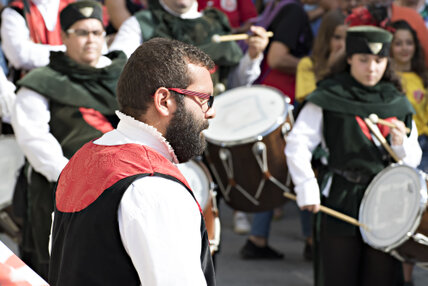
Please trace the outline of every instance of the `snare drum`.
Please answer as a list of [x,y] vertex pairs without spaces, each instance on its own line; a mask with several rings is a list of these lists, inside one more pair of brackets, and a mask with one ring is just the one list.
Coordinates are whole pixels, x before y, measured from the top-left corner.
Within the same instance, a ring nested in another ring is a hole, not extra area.
[[191,160],[191,161],[177,165],[179,169],[189,184],[195,196],[203,211],[210,244],[211,255],[218,251],[220,242],[220,236],[221,228],[214,189],[214,183],[206,166],[200,160]]
[[216,117],[210,121],[210,126],[204,132],[208,145],[205,154],[210,169],[226,202],[234,209],[249,212],[258,212],[272,209],[283,204],[286,200],[283,195],[283,191],[289,191],[289,185],[291,181],[288,175],[287,166],[284,151],[285,145],[284,134],[290,131],[292,123],[292,107],[288,104],[289,99],[278,90],[270,87],[260,86],[234,88],[216,97],[215,99]]
[[390,253],[399,259],[405,261],[423,263],[428,263],[428,224],[427,199],[427,191],[426,174],[418,170],[405,165],[393,164],[382,171],[375,177],[368,187],[364,196],[360,207],[359,218],[360,222],[367,226],[368,229],[360,228],[361,233],[364,241],[374,248]]

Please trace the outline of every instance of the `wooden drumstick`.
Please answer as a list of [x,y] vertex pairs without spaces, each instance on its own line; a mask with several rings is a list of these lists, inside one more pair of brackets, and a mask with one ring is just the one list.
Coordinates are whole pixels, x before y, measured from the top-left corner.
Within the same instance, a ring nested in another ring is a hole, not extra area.
[[[249,39],[247,38],[251,37],[251,35],[244,33],[243,34],[239,34],[223,35],[218,35],[216,34],[212,36],[212,42],[217,43],[229,41],[233,41]],[[268,31],[267,34],[268,37],[272,37],[274,32]]]
[[[396,128],[398,127],[394,124],[390,122],[380,118],[375,114],[371,114],[370,113],[369,118],[374,124],[380,123],[379,124],[387,126],[392,128]],[[408,135],[411,131],[410,128],[406,127],[406,132]]]
[[364,120],[366,124],[369,128],[371,132],[372,132],[382,145],[385,149],[397,163],[401,161],[396,154],[389,145],[388,143],[379,130],[369,118],[365,118]]
[[[361,223],[357,220],[354,218],[339,212],[327,207],[320,205],[320,211],[334,217],[339,219],[356,226],[361,227],[368,231],[369,231],[369,229],[366,225]],[[291,199],[296,201],[296,195],[290,193],[284,192],[283,194],[286,198]]]

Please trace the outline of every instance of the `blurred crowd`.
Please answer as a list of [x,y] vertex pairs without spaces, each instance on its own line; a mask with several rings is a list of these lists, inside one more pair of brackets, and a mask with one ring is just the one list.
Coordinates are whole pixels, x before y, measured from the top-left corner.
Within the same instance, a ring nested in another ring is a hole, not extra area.
[[[312,93],[320,82],[328,77],[338,62],[345,57],[347,28],[360,25],[373,25],[393,33],[389,56],[391,68],[397,73],[405,94],[415,110],[413,118],[417,127],[419,144],[422,150],[421,170],[428,172],[428,107],[426,96],[428,85],[428,1],[422,0],[129,0],[106,0],[93,2],[73,0],[2,0],[1,20],[0,79],[0,106],[1,126],[0,149],[5,158],[1,161],[0,174],[8,183],[0,207],[10,219],[1,223],[2,228],[19,242],[20,258],[43,277],[47,277],[49,266],[48,246],[51,221],[53,190],[62,170],[76,151],[84,144],[115,128],[119,120],[115,112],[119,108],[115,97],[117,80],[128,58],[141,43],[155,37],[174,39],[195,45],[208,54],[216,64],[212,76],[216,94],[241,86],[260,84],[276,88],[288,97],[296,115],[305,103],[306,96]],[[284,255],[268,245],[271,220],[281,218],[282,208],[254,214],[251,223],[245,213],[238,211],[234,212],[234,231],[240,234],[248,234],[248,239],[240,253],[243,259],[282,259]],[[302,210],[301,217],[305,247],[302,251],[306,260],[313,260],[312,213]],[[249,33],[248,40],[216,43],[211,40],[214,35],[238,34]],[[404,280],[411,286],[412,265],[404,264]],[[67,9],[72,2],[83,2],[81,9]],[[267,31],[273,32],[273,36],[268,36]]]

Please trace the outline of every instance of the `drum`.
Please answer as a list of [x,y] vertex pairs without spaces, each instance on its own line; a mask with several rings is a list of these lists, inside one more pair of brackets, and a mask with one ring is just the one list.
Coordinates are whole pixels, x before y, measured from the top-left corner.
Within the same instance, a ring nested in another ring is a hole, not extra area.
[[216,194],[214,190],[214,183],[206,166],[199,160],[194,159],[188,162],[177,165],[180,170],[188,182],[195,196],[203,211],[210,244],[211,254],[213,254],[218,251],[220,242],[220,236],[221,228],[216,199]]
[[283,191],[289,191],[290,179],[288,175],[286,160],[284,153],[285,143],[284,134],[291,130],[292,120],[292,108],[289,104],[289,99],[278,90],[270,87],[257,86],[236,88],[223,93],[215,98],[216,117],[210,120],[210,126],[204,133],[208,144],[205,154],[209,167],[226,203],[235,209],[250,212],[258,212],[272,209],[283,204],[286,200],[283,196]]
[[374,248],[390,253],[402,261],[415,262],[423,264],[428,263],[428,230],[427,191],[426,174],[418,170],[405,165],[393,164],[382,171],[377,175],[369,185],[364,196],[360,207],[359,216],[360,222],[367,226],[367,229],[361,228],[360,229],[364,241]]

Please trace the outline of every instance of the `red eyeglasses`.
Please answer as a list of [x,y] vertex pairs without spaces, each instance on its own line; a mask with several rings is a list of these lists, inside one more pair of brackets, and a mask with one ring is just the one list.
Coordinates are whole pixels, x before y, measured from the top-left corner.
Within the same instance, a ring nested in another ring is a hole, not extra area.
[[214,96],[204,93],[202,93],[194,91],[178,88],[167,88],[168,90],[173,91],[182,95],[193,96],[199,97],[199,98],[208,100],[207,103],[208,107],[207,111],[212,107],[214,100]]

